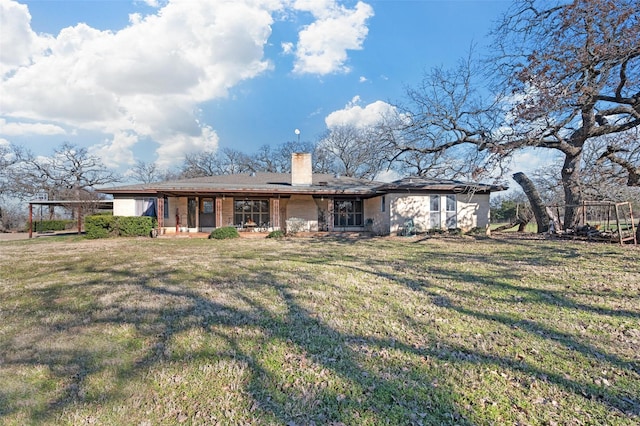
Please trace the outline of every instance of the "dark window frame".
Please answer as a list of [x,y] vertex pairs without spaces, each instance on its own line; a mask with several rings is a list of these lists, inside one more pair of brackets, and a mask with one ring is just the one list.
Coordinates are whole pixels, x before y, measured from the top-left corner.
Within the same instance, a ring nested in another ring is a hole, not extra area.
[[364,202],[358,197],[354,198],[334,199],[333,220],[334,226],[335,228],[358,227],[364,227]]
[[270,222],[270,204],[269,199],[257,198],[251,199],[234,200],[234,223],[238,226],[246,226],[250,218],[256,226],[267,226]]

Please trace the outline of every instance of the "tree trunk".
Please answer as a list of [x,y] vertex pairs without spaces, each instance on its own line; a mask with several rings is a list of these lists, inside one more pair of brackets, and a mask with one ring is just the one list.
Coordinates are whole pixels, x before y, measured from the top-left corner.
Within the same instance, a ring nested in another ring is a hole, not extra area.
[[532,181],[522,172],[518,172],[513,175],[513,179],[521,186],[530,203],[537,225],[538,233],[543,233],[548,231],[549,223],[549,217],[546,212],[546,209]]
[[565,200],[565,208],[563,229],[574,229],[580,224],[580,207],[582,203],[582,193],[580,185],[580,179],[582,152],[581,149],[578,153],[574,154],[565,153],[565,159],[561,173],[564,190]]

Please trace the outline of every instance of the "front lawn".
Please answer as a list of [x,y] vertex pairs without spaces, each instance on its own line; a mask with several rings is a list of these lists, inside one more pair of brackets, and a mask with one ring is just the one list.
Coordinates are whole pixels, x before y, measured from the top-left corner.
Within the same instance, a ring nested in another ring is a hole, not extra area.
[[635,247],[562,241],[512,240],[444,236],[431,238],[377,238],[357,241],[322,238],[211,240],[197,239],[115,239],[92,241],[70,236],[0,243],[0,424],[272,424],[276,425],[479,424],[632,424],[640,422],[640,253]]

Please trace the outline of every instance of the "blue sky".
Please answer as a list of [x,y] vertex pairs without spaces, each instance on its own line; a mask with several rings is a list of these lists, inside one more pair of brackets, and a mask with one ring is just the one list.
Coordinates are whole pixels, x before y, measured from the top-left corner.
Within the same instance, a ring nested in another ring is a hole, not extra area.
[[417,84],[424,70],[439,65],[452,66],[467,53],[473,42],[482,50],[490,41],[486,37],[493,24],[511,3],[505,0],[412,0],[360,1],[308,0],[162,1],[158,0],[66,1],[46,0],[26,1],[0,0],[0,144],[16,143],[44,156],[66,141],[88,148],[109,166],[124,174],[137,160],[156,162],[164,167],[178,166],[186,153],[229,147],[252,153],[263,144],[277,145],[297,138],[293,130],[300,129],[303,141],[315,141],[331,125],[372,121],[396,102],[402,102],[406,86]]

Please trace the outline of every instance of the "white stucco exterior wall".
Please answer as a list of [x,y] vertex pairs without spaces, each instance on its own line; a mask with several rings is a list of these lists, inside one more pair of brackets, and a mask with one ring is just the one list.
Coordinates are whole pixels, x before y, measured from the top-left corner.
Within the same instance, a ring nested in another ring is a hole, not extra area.
[[464,194],[458,195],[458,227],[464,231],[468,231],[474,228],[479,228],[486,229],[490,223],[490,193],[483,193],[481,194]]
[[[425,231],[430,229],[430,203],[429,199],[431,195],[438,195],[440,199],[440,229],[447,229],[446,216],[446,196],[452,194],[388,194],[390,206],[389,213],[389,232],[393,234],[403,227],[405,221],[413,218],[414,224],[419,231]],[[476,227],[485,228],[489,225],[489,213],[490,209],[489,200],[490,194],[456,194],[456,203],[457,227],[466,232]]]
[[429,217],[430,213],[429,206],[429,195],[409,195],[389,194],[390,202],[390,233],[395,234],[400,230],[408,219],[413,219],[415,227],[420,231],[426,231],[429,227]]
[[[366,225],[367,219],[372,219],[373,223],[370,230],[377,235],[386,235],[390,233],[389,197],[385,195],[364,200],[364,220]],[[384,209],[383,206],[383,201],[384,203]]]
[[114,198],[113,203],[113,216],[135,216],[135,207],[136,203],[134,198]]

